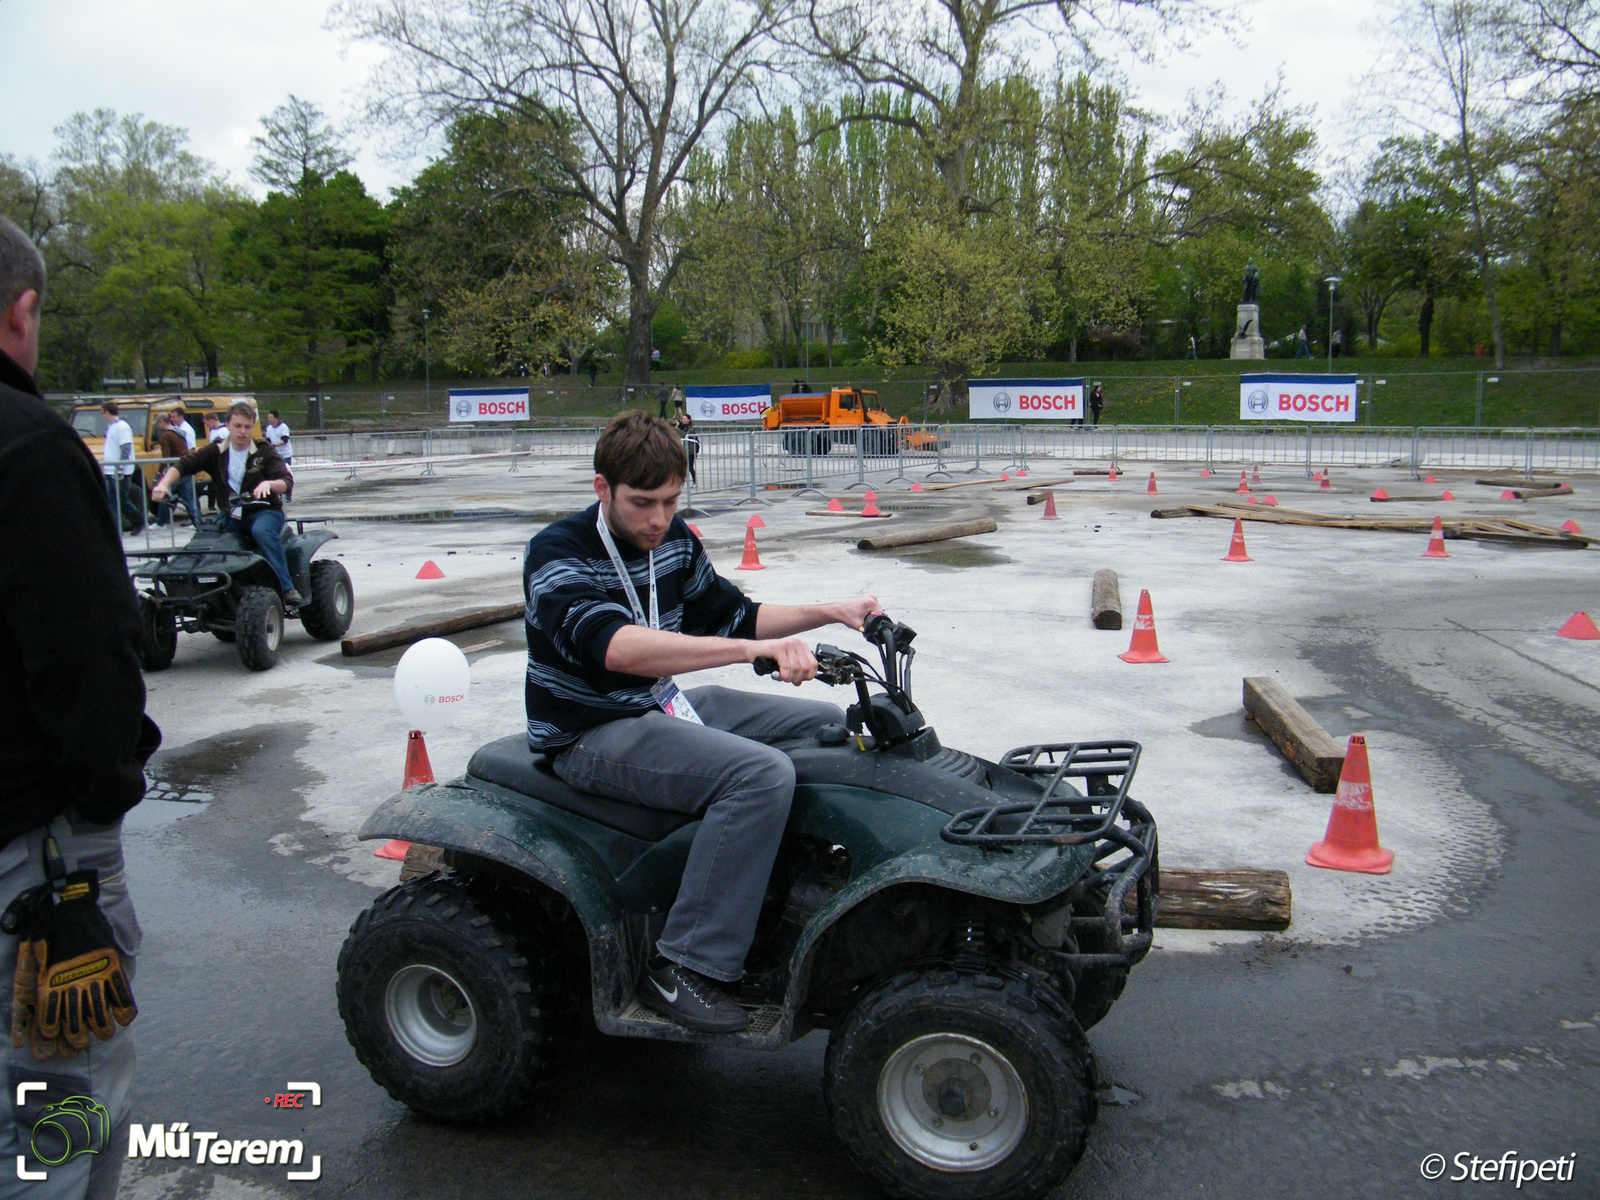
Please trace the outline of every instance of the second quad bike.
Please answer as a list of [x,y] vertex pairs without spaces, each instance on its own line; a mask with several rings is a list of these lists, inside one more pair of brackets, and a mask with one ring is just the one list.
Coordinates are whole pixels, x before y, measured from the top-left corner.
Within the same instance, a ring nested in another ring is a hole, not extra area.
[[737,1034],[696,1034],[641,1005],[633,989],[675,896],[698,819],[573,791],[520,734],[480,747],[462,779],[410,788],[386,800],[363,825],[361,838],[401,838],[438,856],[444,867],[387,891],[356,919],[338,959],[338,1004],[350,1043],[375,1080],[399,1101],[432,1118],[471,1122],[494,1118],[522,1104],[558,1050],[590,1021],[603,1034],[776,1050],[815,1028],[829,1031],[823,1090],[836,1133],[853,1160],[891,1195],[929,1200],[1029,1200],[1054,1188],[1080,1159],[1096,1110],[1096,1079],[1084,1031],[1105,1016],[1150,946],[1159,890],[1155,820],[1129,793],[1141,747],[1123,740],[1021,746],[993,762],[943,746],[911,700],[912,629],[876,613],[863,629],[882,663],[825,644],[816,648],[820,680],[856,689],[846,723],[784,745],[798,777],[792,810],[737,998],[751,1013],[750,1028]]
[[[210,633],[223,642],[234,642],[243,665],[254,672],[270,669],[279,657],[286,619],[297,617],[313,639],[336,641],[349,629],[353,614],[353,587],[344,565],[328,559],[311,561],[318,550],[338,535],[326,529],[306,530],[304,520],[285,527],[281,539],[291,576],[305,601],[296,609],[287,609],[277,575],[247,536],[208,528],[198,529],[188,543],[175,550],[130,551],[128,557],[146,559],[133,573],[141,611],[140,664],[146,672],[166,669],[174,660],[177,632]],[[243,505],[246,512],[266,506],[260,501]]]

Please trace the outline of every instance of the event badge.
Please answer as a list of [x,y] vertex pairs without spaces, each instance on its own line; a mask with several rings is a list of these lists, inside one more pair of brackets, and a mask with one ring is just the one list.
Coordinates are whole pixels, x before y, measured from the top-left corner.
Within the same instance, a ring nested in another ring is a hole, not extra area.
[[657,703],[667,715],[703,725],[702,721],[690,702],[671,677],[666,677],[658,680],[652,685],[651,692]]

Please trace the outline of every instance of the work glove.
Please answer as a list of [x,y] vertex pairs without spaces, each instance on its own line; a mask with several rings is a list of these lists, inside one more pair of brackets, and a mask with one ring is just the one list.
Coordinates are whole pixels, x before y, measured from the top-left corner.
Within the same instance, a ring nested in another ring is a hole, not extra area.
[[34,936],[35,955],[39,962],[36,1020],[42,1039],[64,1038],[76,1050],[86,1049],[90,1031],[102,1041],[110,1039],[115,1031],[114,1021],[125,1028],[138,1015],[133,995],[125,975],[110,924],[98,905],[98,873],[91,869],[66,874],[59,891],[38,907],[38,926]]
[[58,1056],[63,1059],[74,1058],[77,1052],[64,1038],[43,1039],[37,1024],[38,978],[45,947],[33,939],[33,930],[38,923],[35,914],[39,904],[48,902],[49,885],[45,884],[18,895],[0,919],[0,930],[19,936],[16,967],[14,975],[11,1023],[11,1046],[16,1050],[28,1045],[35,1059],[44,1062]]

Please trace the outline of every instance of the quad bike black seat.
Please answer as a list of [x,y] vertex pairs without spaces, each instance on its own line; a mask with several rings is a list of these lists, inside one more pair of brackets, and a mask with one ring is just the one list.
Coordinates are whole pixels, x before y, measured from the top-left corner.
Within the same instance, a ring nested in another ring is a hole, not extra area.
[[693,815],[659,810],[578,791],[561,780],[552,770],[549,757],[529,749],[525,735],[517,734],[480,747],[467,765],[468,775],[596,822],[642,840],[656,842],[697,818]]

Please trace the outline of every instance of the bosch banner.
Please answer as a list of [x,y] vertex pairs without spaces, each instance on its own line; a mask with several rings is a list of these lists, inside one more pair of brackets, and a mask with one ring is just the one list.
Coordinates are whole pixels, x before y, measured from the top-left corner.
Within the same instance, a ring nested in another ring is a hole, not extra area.
[[1029,420],[1082,420],[1084,416],[1084,378],[1066,379],[993,379],[968,381],[970,419]]
[[697,421],[736,421],[759,420],[772,403],[770,386],[765,384],[689,387],[685,389],[685,404],[690,417]]
[[517,388],[483,388],[449,389],[449,418],[451,422],[504,422],[527,421],[529,417],[529,390],[525,386]]
[[1246,420],[1320,422],[1356,422],[1358,376],[1322,374],[1245,374],[1240,377],[1240,418]]

